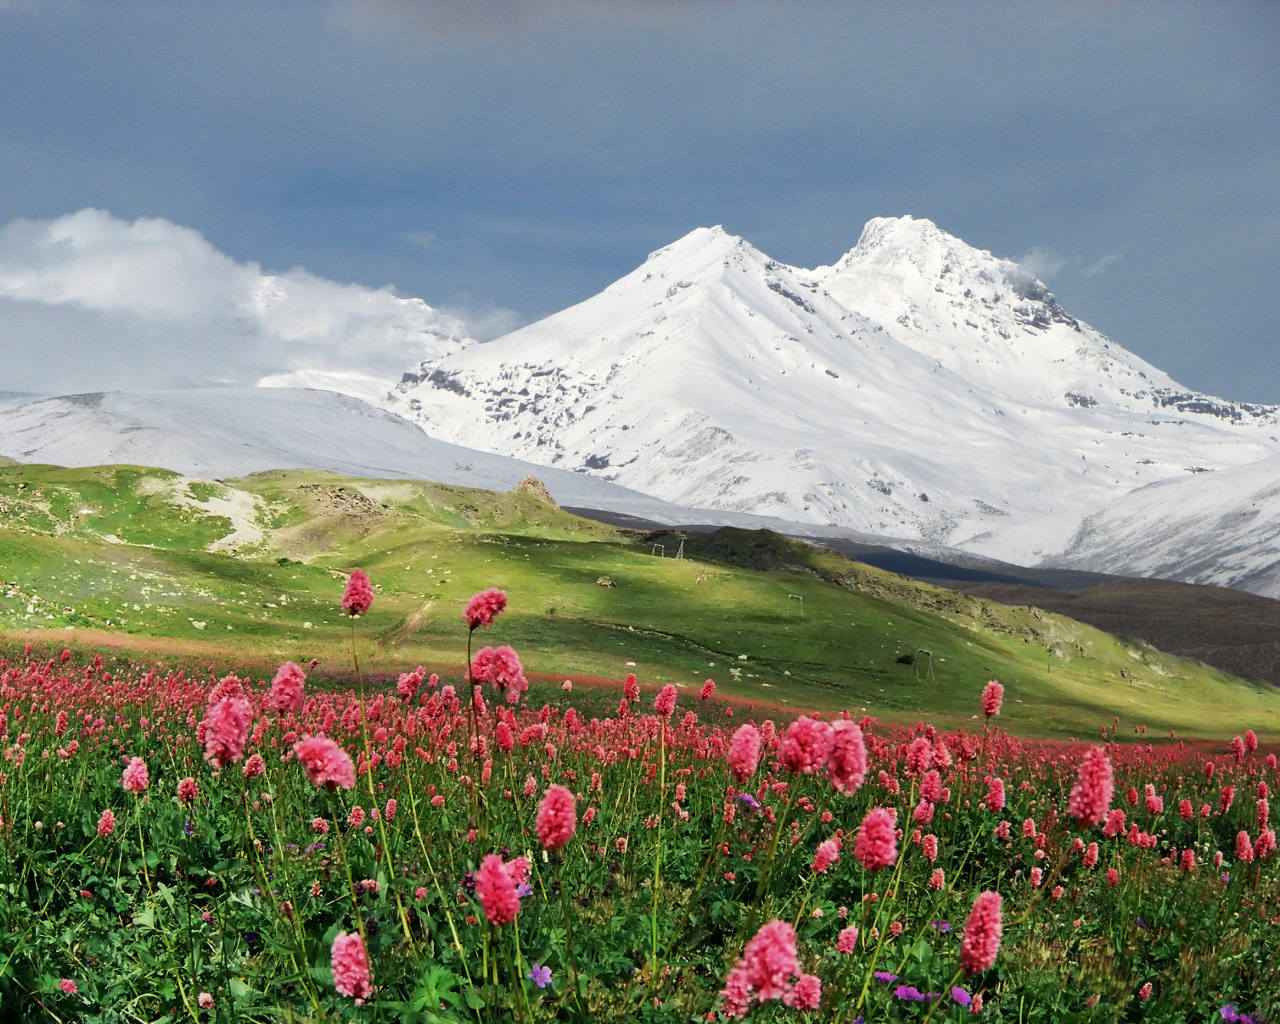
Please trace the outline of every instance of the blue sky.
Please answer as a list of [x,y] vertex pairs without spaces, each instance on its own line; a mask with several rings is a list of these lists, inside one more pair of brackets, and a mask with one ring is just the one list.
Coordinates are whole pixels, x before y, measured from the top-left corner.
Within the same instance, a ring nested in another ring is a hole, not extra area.
[[[460,316],[484,336],[532,320],[588,297],[694,226],[720,223],[777,259],[805,267],[832,262],[855,243],[866,219],[887,214],[926,217],[973,245],[1028,263],[1068,309],[1189,386],[1237,399],[1280,403],[1277,309],[1280,286],[1280,3],[1050,2],[880,3],[726,0],[470,0],[170,4],[0,0],[0,227],[0,285],[35,274],[15,221],[53,221],[92,206],[123,222],[157,217],[202,234],[214,253],[244,263],[418,297]],[[47,299],[0,300],[0,350],[17,386],[32,388],[66,336],[87,352],[105,327]],[[146,334],[147,353],[199,345],[194,325]]]

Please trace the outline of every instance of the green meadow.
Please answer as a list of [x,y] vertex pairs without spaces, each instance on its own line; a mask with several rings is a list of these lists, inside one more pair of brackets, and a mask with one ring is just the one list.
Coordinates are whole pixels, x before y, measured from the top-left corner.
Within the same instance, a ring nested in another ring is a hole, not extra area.
[[[900,723],[927,716],[941,725],[962,726],[978,717],[975,696],[987,679],[998,678],[1008,690],[1001,724],[1013,732],[1046,736],[1093,735],[1119,715],[1121,731],[1211,738],[1245,730],[1280,732],[1280,697],[1275,690],[1033,608],[1005,606],[938,589],[770,533],[725,529],[706,534],[677,535],[646,537],[569,515],[526,490],[498,493],[417,482],[355,479],[314,471],[277,471],[229,481],[196,481],[165,471],[125,465],[78,469],[5,463],[0,470],[0,627],[7,642],[225,662],[228,658],[267,671],[282,659],[319,660],[317,675],[348,673],[353,642],[363,670],[392,673],[420,663],[454,681],[463,674],[467,637],[459,615],[469,595],[493,585],[511,597],[501,634],[548,693],[569,678],[579,690],[635,672],[646,686],[673,683],[692,692],[712,677],[719,695],[781,709],[841,710]],[[375,607],[353,627],[338,605],[346,574],[363,568],[376,585]],[[601,714],[617,702],[613,689],[600,691]]]

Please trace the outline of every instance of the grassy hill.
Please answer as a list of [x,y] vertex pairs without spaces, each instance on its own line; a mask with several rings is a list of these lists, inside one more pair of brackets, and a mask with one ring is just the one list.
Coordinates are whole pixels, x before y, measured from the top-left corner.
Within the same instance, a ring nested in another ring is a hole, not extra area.
[[964,724],[974,717],[981,685],[994,676],[1008,688],[1002,724],[1015,731],[1045,735],[1090,734],[1119,714],[1126,732],[1140,722],[1154,732],[1220,737],[1247,728],[1280,732],[1280,693],[1052,614],[933,588],[770,533],[724,529],[708,534],[634,534],[566,514],[527,489],[498,493],[415,482],[351,479],[314,471],[269,472],[234,481],[196,481],[162,470],[123,466],[76,469],[10,464],[0,466],[0,631],[10,644],[27,641],[259,662],[318,659],[335,672],[350,664],[351,625],[337,604],[346,576],[355,567],[367,571],[377,587],[375,606],[354,629],[362,666],[390,673],[421,662],[456,680],[465,661],[466,635],[459,613],[469,595],[492,585],[509,591],[510,611],[476,643],[512,643],[530,672],[549,680],[617,679],[634,670],[645,684],[673,683],[692,689],[713,677],[720,693],[764,703],[903,719],[926,714],[939,723]]

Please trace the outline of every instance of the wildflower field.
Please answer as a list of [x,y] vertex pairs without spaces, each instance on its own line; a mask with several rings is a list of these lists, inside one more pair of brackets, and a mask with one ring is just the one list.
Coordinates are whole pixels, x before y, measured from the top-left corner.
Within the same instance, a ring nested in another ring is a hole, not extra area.
[[500,644],[506,595],[493,589],[471,598],[456,629],[469,640],[467,663],[448,679],[408,666],[392,676],[359,673],[357,628],[375,593],[356,571],[341,602],[352,623],[354,686],[318,687],[291,661],[261,680],[129,664],[17,645],[0,665],[0,1016],[5,1020],[713,1021],[722,1019],[868,1021],[1273,1020],[1280,1005],[1280,887],[1269,810],[1277,757],[1250,732],[1224,743],[1186,743],[1113,718],[1084,742],[1026,742],[1001,731],[1002,686],[974,679],[972,728],[890,727],[845,713],[794,716],[723,701],[710,680],[697,692],[621,679],[583,711],[572,683],[530,686],[516,651]]

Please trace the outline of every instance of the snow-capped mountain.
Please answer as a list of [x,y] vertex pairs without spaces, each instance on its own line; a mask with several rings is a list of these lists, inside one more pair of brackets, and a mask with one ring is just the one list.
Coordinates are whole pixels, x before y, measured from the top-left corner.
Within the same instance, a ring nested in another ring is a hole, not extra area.
[[1192,392],[1069,314],[1037,279],[1015,264],[969,246],[926,221],[906,217],[871,220],[856,246],[831,266],[808,270],[782,265],[721,228],[699,229],[651,255],[643,265],[589,300],[488,344],[466,346],[407,372],[387,401],[434,436],[533,462],[594,475],[681,504],[762,514],[967,549],[1026,564],[1090,545],[1085,518],[1139,487],[1250,466],[1280,456],[1280,409],[1221,400]]

